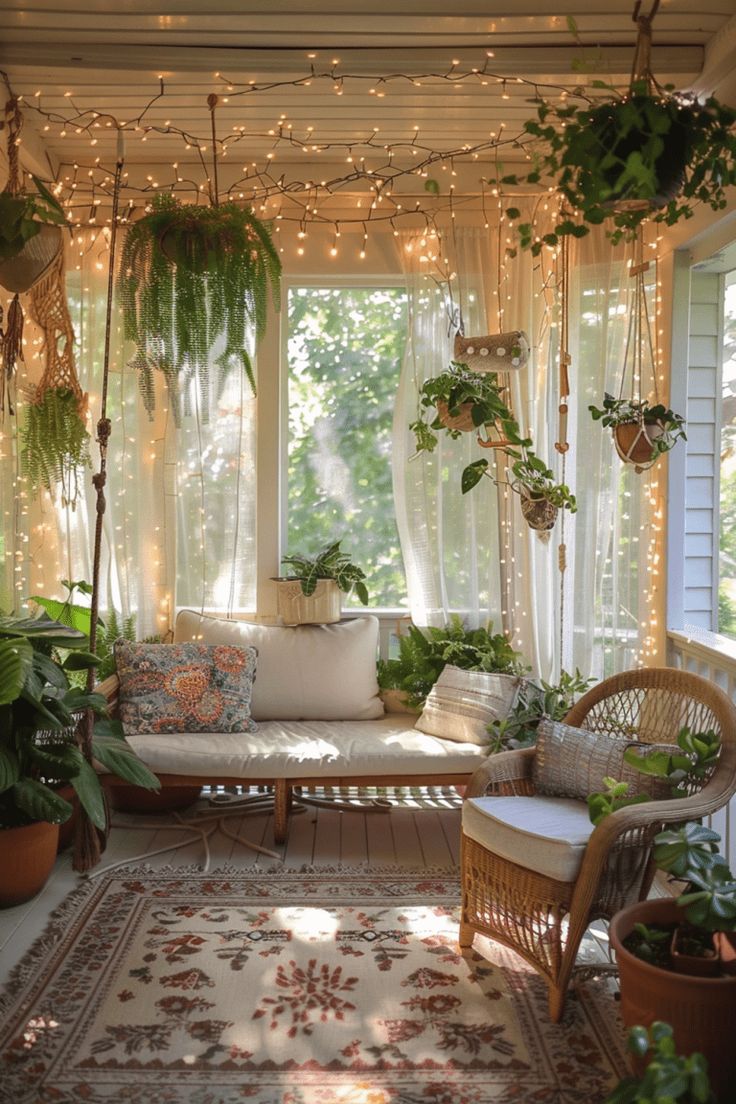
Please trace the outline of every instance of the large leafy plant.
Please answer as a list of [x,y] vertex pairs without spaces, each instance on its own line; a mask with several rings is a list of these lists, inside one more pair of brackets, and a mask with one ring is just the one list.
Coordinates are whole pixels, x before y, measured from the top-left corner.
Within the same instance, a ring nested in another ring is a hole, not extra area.
[[378,681],[381,689],[396,689],[404,693],[410,705],[420,707],[445,666],[449,664],[463,669],[518,674],[525,670],[521,655],[513,649],[507,637],[501,633],[493,634],[491,628],[466,629],[461,619],[455,614],[446,628],[432,627],[423,630],[411,624],[406,632],[399,636],[399,657],[378,663]]
[[199,380],[202,416],[208,416],[208,379],[210,363],[218,369],[217,390],[219,395],[231,371],[244,371],[255,393],[255,378],[248,346],[250,330],[257,344],[265,332],[269,291],[278,306],[281,263],[267,226],[247,208],[231,203],[210,206],[182,205],[171,193],[156,196],[150,212],[129,228],[123,249],[118,287],[123,309],[125,337],[135,342],[138,352],[132,363],[138,372],[142,396],[150,414],[154,408],[154,371],[160,371],[165,378],[175,418],[180,419],[180,401],[193,377]]
[[324,547],[314,558],[298,555],[283,557],[282,563],[292,569],[289,578],[294,578],[300,581],[303,594],[307,596],[313,594],[320,579],[333,580],[341,591],[348,594],[354,589],[362,604],[367,605],[370,598],[364,581],[366,576],[362,569],[351,562],[349,555],[340,550],[341,540]]
[[[579,91],[556,102],[536,97],[536,118],[525,122],[533,168],[527,173],[512,173],[502,178],[501,185],[553,186],[563,198],[566,209],[552,230],[539,237],[532,222],[516,222],[521,246],[538,255],[545,245],[556,247],[564,236],[584,237],[592,226],[608,221],[607,235],[615,242],[632,238],[644,219],[670,226],[693,215],[695,206],[702,201],[718,212],[727,206],[726,188],[736,183],[736,111],[711,97],[701,103],[692,95],[654,86],[647,80],[640,80],[624,95],[602,81],[594,81],[591,87],[603,93],[603,97]],[[512,206],[505,212],[511,221],[519,220],[522,214]]]
[[[96,666],[98,658],[86,651],[86,635],[44,616],[32,619],[0,617],[0,827],[14,827],[42,820],[61,824],[72,814],[72,805],[57,794],[54,783],[70,782],[92,822],[101,829],[106,825],[103,791],[98,775],[78,747],[74,734],[79,719],[88,708],[96,715],[92,747],[95,759],[118,777],[149,789],[158,789],[158,781],[124,740],[119,723],[107,718],[107,701],[102,695],[69,685],[69,673]],[[61,662],[54,657],[59,651],[66,656]]]
[[20,254],[27,243],[40,232],[43,225],[66,225],[66,219],[62,207],[39,178],[32,176],[38,194],[17,193],[7,190],[0,192],[0,260],[9,260]]

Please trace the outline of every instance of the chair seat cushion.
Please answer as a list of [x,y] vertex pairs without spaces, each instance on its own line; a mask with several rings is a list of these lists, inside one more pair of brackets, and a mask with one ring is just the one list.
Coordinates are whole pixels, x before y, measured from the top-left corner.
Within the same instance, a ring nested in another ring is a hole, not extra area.
[[474,744],[461,744],[426,735],[406,725],[407,718],[401,715],[391,715],[372,721],[265,721],[260,723],[256,732],[143,735],[129,737],[128,743],[151,769],[157,774],[178,774],[211,779],[236,778],[255,780],[373,776],[450,775],[468,776],[486,759],[485,753]]
[[491,852],[520,866],[561,882],[573,882],[577,877],[588,841],[594,828],[590,821],[586,802],[570,799],[535,796],[509,797],[491,797],[468,798],[463,805],[462,821],[463,833]]

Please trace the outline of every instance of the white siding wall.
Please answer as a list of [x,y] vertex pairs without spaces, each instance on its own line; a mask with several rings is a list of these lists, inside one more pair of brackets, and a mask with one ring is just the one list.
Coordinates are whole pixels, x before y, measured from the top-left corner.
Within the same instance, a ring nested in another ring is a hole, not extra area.
[[720,410],[723,285],[723,275],[693,270],[691,274],[686,409],[688,439],[685,466],[685,513],[684,517],[683,624],[717,631],[719,492]]

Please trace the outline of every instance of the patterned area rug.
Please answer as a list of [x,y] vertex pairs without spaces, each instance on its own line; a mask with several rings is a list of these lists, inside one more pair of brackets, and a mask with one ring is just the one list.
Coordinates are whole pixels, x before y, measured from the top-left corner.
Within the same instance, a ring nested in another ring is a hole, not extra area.
[[600,1104],[625,1068],[623,1037],[608,981],[594,980],[580,987],[559,1027],[548,1022],[545,986],[521,959],[498,945],[476,941],[476,950],[460,956],[457,945],[458,872],[342,870],[285,871],[229,870],[213,874],[169,869],[118,871],[82,885],[53,917],[45,934],[17,969],[0,1009],[0,1100],[9,1104],[121,1104],[237,1104],[554,1104]]

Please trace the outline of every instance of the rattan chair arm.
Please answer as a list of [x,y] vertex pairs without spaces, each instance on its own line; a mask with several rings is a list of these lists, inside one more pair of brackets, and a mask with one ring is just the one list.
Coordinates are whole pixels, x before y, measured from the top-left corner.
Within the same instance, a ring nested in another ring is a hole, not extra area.
[[530,780],[535,749],[531,748],[509,751],[491,755],[474,773],[466,789],[466,797],[474,797],[483,796],[492,786],[507,784],[511,786],[515,783]]
[[115,712],[117,705],[119,693],[119,680],[118,675],[114,673],[100,683],[95,687],[95,691],[103,695],[107,700],[111,712]]

